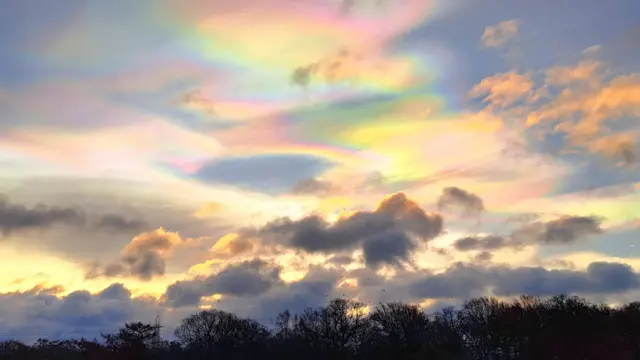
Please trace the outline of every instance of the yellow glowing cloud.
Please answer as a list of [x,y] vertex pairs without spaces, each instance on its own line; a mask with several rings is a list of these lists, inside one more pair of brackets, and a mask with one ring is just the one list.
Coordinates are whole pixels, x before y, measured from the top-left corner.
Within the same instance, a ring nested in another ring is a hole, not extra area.
[[77,290],[87,290],[93,293],[99,292],[113,283],[118,282],[122,283],[131,290],[134,296],[146,294],[156,297],[162,295],[168,285],[182,277],[182,275],[169,274],[164,277],[155,279],[151,282],[145,282],[130,278],[114,279],[103,279],[85,280],[86,270],[85,265],[56,257],[52,255],[31,250],[27,254],[23,249],[19,249],[4,244],[0,249],[6,258],[0,263],[0,270],[5,274],[12,274],[12,278],[0,283],[0,292],[25,291],[38,286],[51,287],[60,286],[58,295],[64,295]]
[[210,202],[205,204],[193,214],[195,217],[200,218],[205,218],[218,215],[219,213],[225,209],[225,206],[217,202]]

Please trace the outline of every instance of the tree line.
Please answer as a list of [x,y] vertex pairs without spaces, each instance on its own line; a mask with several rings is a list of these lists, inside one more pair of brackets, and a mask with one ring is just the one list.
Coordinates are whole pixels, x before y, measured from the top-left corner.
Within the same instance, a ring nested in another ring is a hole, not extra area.
[[508,302],[486,297],[473,299],[456,308],[449,307],[428,315],[416,306],[397,302],[381,304],[372,309],[354,300],[334,299],[321,308],[309,308],[296,315],[287,311],[280,313],[269,328],[255,321],[218,310],[205,310],[185,318],[175,330],[176,341],[161,340],[159,325],[138,322],[125,324],[116,334],[102,334],[101,339],[85,339],[53,341],[41,339],[30,345],[13,340],[0,342],[0,359],[43,360],[91,360],[132,359],[138,360],[209,359],[347,360],[355,359],[432,360],[464,359],[473,360],[591,360],[640,360],[640,301],[615,308],[590,302],[580,297],[560,295],[548,299],[526,296]]

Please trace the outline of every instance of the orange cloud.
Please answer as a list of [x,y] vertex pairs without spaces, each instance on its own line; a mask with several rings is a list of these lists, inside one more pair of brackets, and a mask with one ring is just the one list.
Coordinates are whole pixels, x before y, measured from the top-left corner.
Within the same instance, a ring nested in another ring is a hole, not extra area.
[[580,61],[576,66],[558,66],[552,67],[546,70],[546,83],[553,85],[569,85],[573,83],[598,80],[597,71],[601,68],[602,64],[600,62],[592,60]]
[[537,85],[527,73],[522,74],[514,71],[492,75],[482,80],[470,90],[469,95],[474,98],[484,96],[483,101],[488,104],[486,110],[501,116],[508,115],[509,118],[524,119],[527,127],[537,127],[542,134],[550,131],[566,134],[567,151],[584,150],[611,158],[619,159],[628,164],[636,161],[637,133],[623,122],[614,132],[609,122],[640,117],[640,74],[630,74],[611,77],[610,72],[603,63],[592,60],[583,60],[573,65],[565,66],[554,66],[546,69],[544,81]]
[[637,142],[637,133],[633,132],[627,132],[625,133],[620,133],[611,135],[597,139],[588,143],[588,147],[592,152],[601,153],[611,158],[621,158],[624,164],[634,164],[637,160],[635,149]]
[[520,100],[526,99],[532,96],[534,84],[529,74],[521,74],[513,71],[511,72],[498,74],[485,78],[478,84],[473,87],[469,93],[470,96],[475,97],[486,95],[483,101],[493,106],[502,107],[510,106]]

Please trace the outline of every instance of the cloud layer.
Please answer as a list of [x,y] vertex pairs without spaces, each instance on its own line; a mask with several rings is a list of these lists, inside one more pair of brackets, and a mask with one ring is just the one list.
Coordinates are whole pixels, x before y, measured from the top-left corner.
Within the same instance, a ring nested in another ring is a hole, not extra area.
[[211,307],[268,322],[274,314],[287,308],[295,312],[334,297],[354,298],[368,304],[398,300],[429,310],[480,295],[499,296],[577,294],[614,305],[637,298],[640,263],[640,174],[639,170],[640,53],[633,39],[640,9],[634,0],[620,0],[614,8],[590,0],[580,4],[567,0],[504,4],[493,1],[382,1],[196,0],[135,3],[115,0],[106,6],[75,1],[37,9],[10,3],[0,17],[0,46],[6,50],[0,71],[0,271],[7,276],[0,281],[0,331],[28,338],[33,334],[94,336],[132,320],[152,321],[159,314],[170,328],[185,314]]

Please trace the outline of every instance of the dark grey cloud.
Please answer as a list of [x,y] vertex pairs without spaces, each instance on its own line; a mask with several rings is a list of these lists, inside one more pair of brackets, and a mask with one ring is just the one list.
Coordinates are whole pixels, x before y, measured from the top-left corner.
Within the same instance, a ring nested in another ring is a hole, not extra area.
[[580,241],[585,240],[587,237],[604,233],[600,225],[603,219],[593,216],[589,217],[564,215],[556,219],[545,222],[539,221],[524,224],[514,230],[511,234],[504,236],[495,235],[481,236],[472,236],[459,239],[454,242],[454,248],[459,251],[490,251],[505,248],[511,248],[518,249],[528,245],[541,244],[554,245],[571,244]]
[[583,216],[566,216],[559,219],[547,222],[545,225],[545,230],[541,238],[545,243],[563,243],[572,242],[581,237],[599,234],[603,232],[602,228],[600,227],[601,219],[596,217],[591,216],[587,217]]
[[270,323],[273,318],[279,313],[285,310],[288,310],[293,313],[300,313],[307,307],[318,307],[324,304],[329,300],[338,296],[338,284],[344,275],[338,271],[330,270],[318,267],[311,267],[305,277],[299,281],[275,288],[264,296],[256,301],[251,301],[251,310],[248,311],[248,315],[264,323]]
[[[312,253],[331,253],[356,249],[370,239],[389,232],[404,233],[411,235],[423,241],[428,241],[436,237],[442,232],[443,220],[439,214],[428,214],[416,203],[408,198],[402,193],[396,193],[382,201],[374,211],[359,211],[348,217],[340,219],[331,225],[320,216],[312,215],[295,221],[287,218],[277,220],[269,223],[256,231],[249,231],[247,235],[260,237],[267,243],[282,245]],[[369,246],[380,246],[380,239],[369,242]],[[411,248],[405,244],[405,248]]]
[[113,232],[128,231],[141,231],[149,225],[144,220],[140,219],[128,219],[122,215],[114,214],[107,214],[102,216],[101,216],[95,226],[96,228],[105,230]]
[[524,242],[534,242],[550,244],[564,244],[574,242],[588,236],[601,234],[603,231],[601,227],[602,218],[594,216],[570,216],[566,215],[557,219],[546,222],[536,222],[524,225],[520,228],[515,230],[512,235],[513,238]]
[[467,298],[484,294],[490,290],[497,296],[510,296],[524,294],[543,296],[561,294],[611,294],[640,289],[640,277],[628,264],[604,262],[594,262],[589,265],[586,271],[564,270],[549,270],[542,267],[520,267],[516,268],[500,267],[485,268],[478,265],[471,265],[459,263],[453,266],[443,273],[435,275],[429,275],[412,283],[409,290],[413,296],[421,298],[446,298],[450,297]]
[[170,251],[180,244],[182,241],[177,234],[164,231],[164,229],[159,229],[154,231],[142,233],[132,239],[132,241],[122,251],[119,261],[103,266],[96,264],[92,265],[86,275],[87,279],[102,277],[133,276],[144,281],[148,281],[157,276],[165,275],[166,267],[165,259],[163,254]]
[[493,256],[490,252],[486,251],[482,251],[475,256],[474,259],[477,262],[487,262],[491,260]]
[[363,250],[365,263],[368,267],[375,268],[385,264],[397,266],[401,266],[403,261],[407,261],[412,251],[416,248],[416,244],[410,240],[404,232],[386,232],[371,237],[364,241],[363,246]]
[[349,255],[343,255],[339,254],[331,257],[327,262],[338,266],[342,266],[350,264],[354,261],[353,257]]
[[411,284],[409,291],[412,295],[421,298],[430,298],[471,297],[484,291],[487,285],[486,272],[486,268],[478,267],[461,264],[457,264],[441,274],[433,275],[429,275]]
[[508,240],[501,236],[489,235],[490,236],[467,237],[456,240],[454,244],[455,249],[459,251],[463,251],[482,250],[482,251],[499,249],[507,246]]
[[120,284],[113,284],[95,295],[85,291],[74,291],[65,296],[60,296],[50,289],[37,287],[28,291],[0,294],[0,306],[3,310],[3,320],[0,324],[0,333],[7,333],[20,340],[31,341],[45,334],[49,338],[57,339],[84,336],[90,338],[95,337],[99,338],[101,333],[114,332],[127,321],[151,321],[159,314],[163,314],[163,310],[155,300],[148,298],[132,298],[130,291]]
[[131,298],[131,291],[125,287],[122,283],[114,283],[109,286],[101,291],[98,295],[101,298],[108,299],[121,300],[125,300]]
[[300,181],[314,177],[333,165],[330,161],[323,158],[306,155],[257,155],[255,156],[224,158],[211,161],[198,170],[194,176],[198,180],[209,183],[223,184],[268,193],[281,193],[288,192]]
[[334,188],[333,184],[329,181],[320,180],[313,178],[299,180],[294,186],[292,190],[292,194],[301,195],[309,194],[324,195],[329,194]]
[[[84,228],[87,224],[91,222],[83,208],[78,206],[49,206],[39,203],[31,207],[22,204],[11,202],[7,196],[0,195],[0,233],[4,236],[8,236],[17,231],[45,229],[51,226],[60,224],[80,228]],[[98,230],[106,230],[110,232],[116,232],[137,231],[142,230],[146,225],[146,221],[139,219],[128,219],[122,215],[114,214],[104,214],[96,217],[95,222],[91,227]]]
[[23,205],[10,202],[8,198],[4,196],[0,196],[0,232],[3,236],[7,236],[15,231],[39,229],[45,228],[55,224],[62,224],[76,226],[84,226],[85,222],[85,217],[82,211],[74,208],[54,207],[49,207],[43,204],[38,204],[31,208],[29,208]]
[[166,303],[173,307],[193,306],[199,304],[202,297],[218,294],[228,295],[241,297],[246,296],[257,296],[264,293],[273,287],[281,283],[279,276],[281,268],[269,264],[258,259],[253,260],[231,265],[216,274],[191,280],[179,281],[169,286],[166,291],[164,297]]
[[480,215],[485,209],[483,200],[477,195],[457,187],[445,187],[437,202],[438,208],[442,210],[450,208],[461,210],[464,215]]

